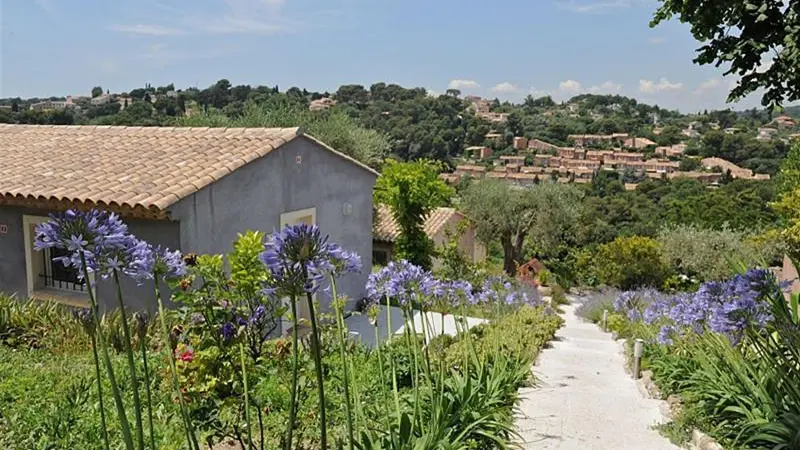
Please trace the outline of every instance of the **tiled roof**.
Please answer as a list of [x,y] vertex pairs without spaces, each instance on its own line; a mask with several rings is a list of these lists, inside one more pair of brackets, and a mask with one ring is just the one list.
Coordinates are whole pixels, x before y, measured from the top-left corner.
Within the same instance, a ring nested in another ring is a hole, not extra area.
[[[394,242],[401,235],[401,230],[399,225],[391,214],[391,210],[388,205],[382,204],[377,204],[375,210],[375,218],[373,222],[373,239],[385,242]],[[453,208],[443,207],[435,209],[426,219],[424,226],[424,231],[429,238],[433,238],[444,226],[452,217],[457,216],[462,219],[464,216]]]
[[[178,128],[154,127],[62,126],[0,125],[0,203],[40,204],[70,206],[77,204],[105,207],[125,212],[164,217],[164,209],[252,161],[261,157],[303,134],[299,128]],[[359,163],[320,143],[326,148],[366,168]]]

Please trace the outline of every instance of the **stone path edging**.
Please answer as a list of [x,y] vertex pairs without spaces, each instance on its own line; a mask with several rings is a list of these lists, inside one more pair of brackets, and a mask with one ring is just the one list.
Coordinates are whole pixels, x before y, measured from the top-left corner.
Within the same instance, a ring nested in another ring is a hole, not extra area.
[[[680,397],[671,394],[666,400],[660,400],[664,397],[652,377],[652,372],[648,370],[643,372],[641,377],[637,382],[637,387],[642,395],[649,398],[658,399],[661,401],[661,412],[664,417],[669,420],[673,420],[676,412],[681,406]],[[724,450],[724,448],[711,437],[697,429],[693,429],[691,439],[688,445],[689,449],[694,450]]]

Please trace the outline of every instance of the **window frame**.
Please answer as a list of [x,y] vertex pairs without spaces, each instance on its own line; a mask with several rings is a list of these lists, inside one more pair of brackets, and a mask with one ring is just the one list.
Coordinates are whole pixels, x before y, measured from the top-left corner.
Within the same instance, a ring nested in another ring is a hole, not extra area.
[[[47,222],[51,219],[45,216],[23,215],[23,241],[25,253],[25,262],[27,294],[28,298],[41,298],[68,304],[75,306],[89,306],[89,296],[88,289],[92,289],[92,293],[96,296],[96,286],[94,273],[90,273],[86,291],[79,291],[54,287],[36,288],[36,280],[39,275],[34,270],[34,258],[42,256],[34,248],[35,237],[34,232],[34,226]],[[53,264],[53,261],[43,257],[46,263]]]

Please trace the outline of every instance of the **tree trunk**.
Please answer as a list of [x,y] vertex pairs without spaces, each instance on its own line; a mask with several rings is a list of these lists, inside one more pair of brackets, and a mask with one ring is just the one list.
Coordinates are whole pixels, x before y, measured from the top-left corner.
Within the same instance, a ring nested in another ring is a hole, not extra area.
[[[524,239],[527,233],[527,230],[520,230],[516,236],[516,240],[514,246],[514,261],[518,264],[522,264],[526,261],[522,261],[523,247],[524,243]],[[515,268],[514,275],[516,275],[516,266]]]
[[516,268],[516,258],[514,246],[512,242],[511,234],[503,234],[500,239],[503,250],[504,258],[504,270],[508,276],[515,276]]

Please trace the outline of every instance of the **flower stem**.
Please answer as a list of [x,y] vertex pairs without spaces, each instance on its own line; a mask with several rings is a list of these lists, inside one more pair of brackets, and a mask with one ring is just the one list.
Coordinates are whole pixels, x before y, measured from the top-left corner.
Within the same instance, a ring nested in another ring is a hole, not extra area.
[[135,361],[130,336],[129,325],[125,309],[118,271],[114,268],[113,273],[114,282],[116,287],[118,305],[120,310],[124,341],[124,346],[129,370],[131,375],[136,431],[138,446],[139,450],[144,450],[144,437],[142,416],[141,411],[142,407],[139,394],[139,386],[136,374]]
[[[392,384],[395,403],[397,414],[398,425],[400,424],[401,412],[399,397],[399,393],[397,383],[396,370],[393,357],[390,359],[392,370]],[[386,296],[387,326],[387,342],[389,342],[393,336],[393,333],[391,325],[391,311],[390,300],[388,296]],[[376,345],[379,345],[379,343],[376,338]]]
[[349,450],[353,450],[354,446],[354,438],[353,419],[349,386],[350,381],[349,376],[348,360],[345,344],[345,335],[344,322],[336,291],[336,286],[335,279],[331,275],[331,285],[333,302],[337,323],[339,339],[340,355],[342,360],[343,370],[343,387],[345,399],[346,423],[348,438],[348,446]]
[[105,415],[103,395],[101,375],[100,369],[99,358],[96,345],[97,345],[96,339],[94,334],[91,334],[91,341],[94,360],[96,381],[97,381],[98,396],[100,409],[100,416],[104,446],[106,450],[110,450],[110,446],[109,441]]
[[148,410],[148,422],[150,434],[150,439],[151,449],[156,450],[155,437],[155,433],[153,421],[152,406],[152,399],[150,381],[147,359],[146,334],[145,333],[141,342],[140,343],[142,356],[144,376],[146,399]]
[[297,395],[299,368],[299,356],[298,327],[299,323],[297,314],[296,299],[293,295],[290,302],[293,325],[292,330],[292,376],[290,398],[290,405],[289,418],[286,436],[285,450],[291,450],[292,446],[293,434],[297,411]]
[[248,450],[253,449],[253,444],[249,411],[249,391],[248,387],[244,345],[241,341],[239,344],[240,350],[240,360],[242,373],[244,394],[244,411],[245,421],[247,428],[248,446]]
[[120,426],[125,444],[127,450],[134,450],[134,445],[122,398],[110,358],[102,329],[100,319],[99,308],[91,285],[85,255],[82,251],[80,255],[83,271],[84,280],[86,280],[88,287],[87,291],[95,321],[96,332],[100,346],[104,364],[108,373],[115,405],[120,422]]
[[312,340],[312,353],[314,358],[319,402],[320,422],[320,430],[321,448],[327,450],[327,434],[326,411],[324,389],[324,381],[322,367],[321,351],[318,328],[314,308],[314,303],[311,293],[306,293],[312,330],[311,336]]
[[169,332],[166,320],[166,316],[161,293],[158,287],[158,283],[156,279],[155,284],[155,290],[158,306],[158,314],[161,326],[162,339],[164,350],[167,354],[171,372],[174,392],[177,396],[189,448],[193,450],[199,450],[199,445],[196,438],[180,387],[179,379],[173,351],[170,345]]
[[[376,320],[374,328],[375,334],[375,350],[377,354],[378,362],[380,373],[383,398],[384,402],[386,399],[386,389],[387,383],[383,362],[380,346],[378,325]],[[390,419],[388,415],[386,415],[386,427],[389,431],[393,442],[394,440],[394,429],[391,425]],[[399,416],[399,410],[398,413]]]

